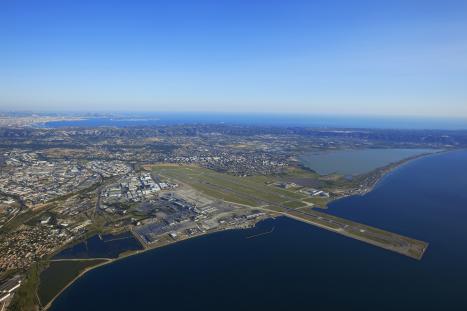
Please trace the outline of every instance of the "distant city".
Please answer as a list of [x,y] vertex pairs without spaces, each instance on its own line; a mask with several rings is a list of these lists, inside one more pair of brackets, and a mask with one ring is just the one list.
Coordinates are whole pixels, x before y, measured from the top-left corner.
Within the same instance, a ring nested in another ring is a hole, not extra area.
[[277,311],[338,311],[342,310],[409,311],[467,311],[467,52],[467,0],[395,0],[387,1],[327,0],[184,0],[170,1],[134,0],[62,1],[0,1],[0,311],[126,311],[130,310]]
[[[73,274],[61,285],[54,284],[54,280],[40,275],[53,275],[56,263],[65,264],[60,254],[74,245],[97,235],[116,236],[107,240],[133,239],[132,245],[141,245],[136,249],[121,249],[116,258],[123,257],[212,232],[238,228],[250,228],[264,219],[284,216],[331,231],[420,260],[429,243],[320,212],[331,202],[344,197],[368,193],[383,176],[409,161],[428,155],[467,147],[467,130],[373,129],[259,125],[235,123],[185,122],[158,125],[143,123],[120,117],[113,123],[98,124],[104,120],[99,116],[21,115],[4,115],[1,120],[0,231],[0,270],[5,290],[1,297],[3,305],[28,304],[46,309],[77,274]],[[320,155],[342,164],[349,159],[348,151],[357,152],[353,157],[352,168],[379,159],[374,165],[351,174],[328,171],[320,174],[324,161],[317,159]],[[87,266],[75,267],[80,257],[69,258],[70,270],[76,273],[103,263],[89,261]],[[30,291],[38,291],[38,299],[27,300],[23,295],[30,295]],[[19,284],[26,284],[27,292],[18,292]]]

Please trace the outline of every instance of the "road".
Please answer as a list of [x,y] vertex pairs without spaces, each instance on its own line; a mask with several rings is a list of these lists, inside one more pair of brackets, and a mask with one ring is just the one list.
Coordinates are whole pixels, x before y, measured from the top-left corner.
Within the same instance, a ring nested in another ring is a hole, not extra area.
[[[417,240],[387,231],[324,213],[311,210],[306,212],[287,207],[279,203],[269,201],[246,194],[237,192],[231,189],[207,182],[203,182],[208,186],[222,191],[229,192],[241,197],[263,203],[261,209],[271,212],[279,213],[285,216],[334,232],[392,251],[419,260],[421,259],[428,246],[426,242]],[[267,206],[273,206],[277,209],[268,209]]]

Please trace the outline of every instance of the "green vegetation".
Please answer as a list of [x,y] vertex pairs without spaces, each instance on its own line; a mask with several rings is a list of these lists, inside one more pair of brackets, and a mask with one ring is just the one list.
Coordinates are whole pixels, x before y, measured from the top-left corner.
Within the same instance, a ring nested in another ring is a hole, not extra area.
[[[312,203],[319,207],[324,207],[332,199],[325,197],[313,197],[289,189],[277,188],[277,182],[282,182],[288,176],[266,176],[240,177],[219,173],[208,169],[192,166],[171,166],[157,165],[152,167],[156,173],[161,175],[189,185],[198,190],[219,199],[224,199],[228,196],[230,201],[244,204],[245,200],[250,201],[248,205],[260,207],[265,210],[282,213],[286,216],[329,230],[355,238],[371,244],[398,252],[402,254],[416,258],[421,258],[425,243],[420,241],[410,240],[404,237],[337,217],[312,210],[304,211],[308,203]],[[335,185],[341,183],[345,184],[345,179],[337,176],[329,176],[319,180],[326,184]],[[415,248],[421,255],[415,256],[406,250],[411,248]],[[305,171],[295,168],[293,172],[305,176]],[[401,239],[409,243],[400,244]]]
[[106,262],[108,260],[95,259],[90,260],[74,260],[52,261],[46,269],[41,273],[39,287],[37,292],[42,306],[46,306],[54,297],[60,293],[65,287],[85,270],[102,263]]
[[35,217],[37,213],[29,209],[24,212],[23,212],[18,215],[13,219],[7,223],[1,228],[0,229],[0,234],[8,232],[13,230],[18,227],[22,224],[28,221],[33,217]]
[[320,175],[313,171],[309,169],[296,166],[289,166],[288,168],[287,166],[287,171],[285,175],[289,177],[294,177],[313,178],[318,178],[321,176]]
[[37,263],[32,266],[23,282],[15,294],[9,308],[10,311],[33,311],[37,310],[38,301],[36,293],[39,283],[39,278],[40,272],[43,267],[43,263]]
[[307,204],[301,201],[287,201],[289,202],[285,202],[281,205],[283,205],[289,208],[298,208],[307,206]]
[[[263,205],[268,202],[281,203],[300,200],[307,197],[303,194],[270,185],[278,180],[274,177],[261,176],[245,177],[241,177],[224,174],[203,168],[191,166],[174,166],[158,165],[152,167],[157,173],[189,185],[195,189],[215,198],[221,199],[232,202],[253,206],[253,207]],[[299,203],[293,203],[298,206]]]
[[[313,179],[317,177],[317,174],[297,167],[290,167],[287,169],[288,173],[277,176],[258,176],[240,177],[217,172],[196,166],[176,165],[165,165],[162,164],[150,166],[156,173],[172,179],[177,182],[188,184],[196,190],[214,198],[250,206],[256,207],[273,204],[280,204],[289,208],[302,208],[309,205],[306,203],[311,203],[317,207],[325,208],[331,199],[323,197],[313,197],[297,191],[297,187],[286,189],[277,187],[275,184],[291,178],[298,177],[308,179]],[[345,184],[345,180],[336,176],[328,177],[320,179],[323,185],[334,186]]]
[[223,190],[218,187],[215,187],[211,185],[199,182],[186,182],[195,189],[199,191],[204,193],[209,196],[220,199],[230,202],[247,205],[252,206],[257,206],[259,205],[257,201],[253,199],[245,198],[240,197],[234,193],[230,191]]
[[262,207],[263,209],[274,212],[282,213],[286,213],[287,211],[286,209],[280,206],[274,205],[266,205]]
[[317,197],[311,197],[303,200],[304,202],[311,203],[318,207],[326,207],[330,200],[329,198]]

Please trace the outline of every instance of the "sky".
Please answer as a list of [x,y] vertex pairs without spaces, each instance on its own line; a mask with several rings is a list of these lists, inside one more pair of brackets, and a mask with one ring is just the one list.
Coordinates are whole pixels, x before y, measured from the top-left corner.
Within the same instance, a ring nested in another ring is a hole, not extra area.
[[169,111],[272,113],[351,115],[456,117],[467,118],[467,1],[436,0],[368,0],[287,1],[173,0],[162,1],[72,0],[42,1],[0,0],[0,110],[65,111]]

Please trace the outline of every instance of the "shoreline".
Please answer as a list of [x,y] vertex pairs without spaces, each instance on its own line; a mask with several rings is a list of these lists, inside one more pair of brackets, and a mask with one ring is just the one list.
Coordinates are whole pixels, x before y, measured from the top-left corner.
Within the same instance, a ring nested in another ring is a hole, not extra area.
[[[65,290],[87,273],[95,269],[118,261],[133,256],[140,254],[163,247],[171,245],[188,240],[206,236],[212,234],[230,230],[241,230],[254,228],[259,222],[277,217],[288,217],[280,212],[268,211],[272,214],[257,220],[251,225],[228,228],[222,228],[188,237],[179,240],[175,240],[151,246],[146,245],[135,235],[131,229],[128,230],[143,247],[143,249],[134,251],[124,252],[116,258],[96,258],[74,259],[64,259],[60,261],[64,261],[103,260],[105,261],[97,265],[86,268],[82,271],[62,288],[45,306],[41,306],[40,310],[45,311],[50,309],[52,305]],[[450,152],[455,150],[448,149],[446,150],[441,150],[430,153],[424,153],[407,158],[394,163],[391,163],[386,166],[378,168],[368,174],[367,179],[373,174],[380,174],[364,191],[337,197],[329,201],[324,209],[324,210],[328,209],[329,204],[342,199],[356,195],[362,196],[372,191],[381,181],[384,177],[393,172],[404,165],[416,160],[429,156]],[[51,262],[56,260],[48,260]]]
[[364,175],[368,175],[363,179],[369,178],[373,174],[380,174],[375,180],[371,182],[369,186],[364,189],[364,191],[356,191],[352,193],[336,197],[332,199],[328,202],[324,208],[318,208],[324,210],[328,209],[328,206],[336,201],[346,198],[354,196],[363,196],[369,193],[374,190],[383,179],[388,175],[392,173],[403,166],[419,159],[440,154],[451,152],[460,149],[445,149],[429,153],[425,153],[417,155],[407,158],[401,160],[376,169]]
[[[206,236],[224,231],[237,230],[242,230],[254,228],[256,224],[262,221],[269,219],[273,219],[277,216],[269,216],[256,220],[253,225],[247,226],[243,226],[228,228],[224,228],[215,230],[208,232],[202,233],[192,236],[178,240],[174,240],[167,243],[163,243],[151,246],[146,246],[140,242],[140,241],[136,236],[135,238],[138,242],[142,244],[143,248],[142,250],[130,251],[124,252],[116,258],[97,258],[69,259],[53,260],[49,260],[50,262],[57,261],[74,261],[99,260],[105,260],[105,261],[94,266],[86,268],[82,271],[74,278],[69,282],[44,306],[40,306],[39,310],[44,311],[49,310],[58,297],[68,288],[80,278],[89,272],[95,269],[133,256],[141,254],[167,246],[177,244],[177,243],[189,240]],[[132,230],[128,231],[134,236]],[[39,303],[40,305],[40,299],[38,299]],[[37,296],[37,289],[36,294]]]

